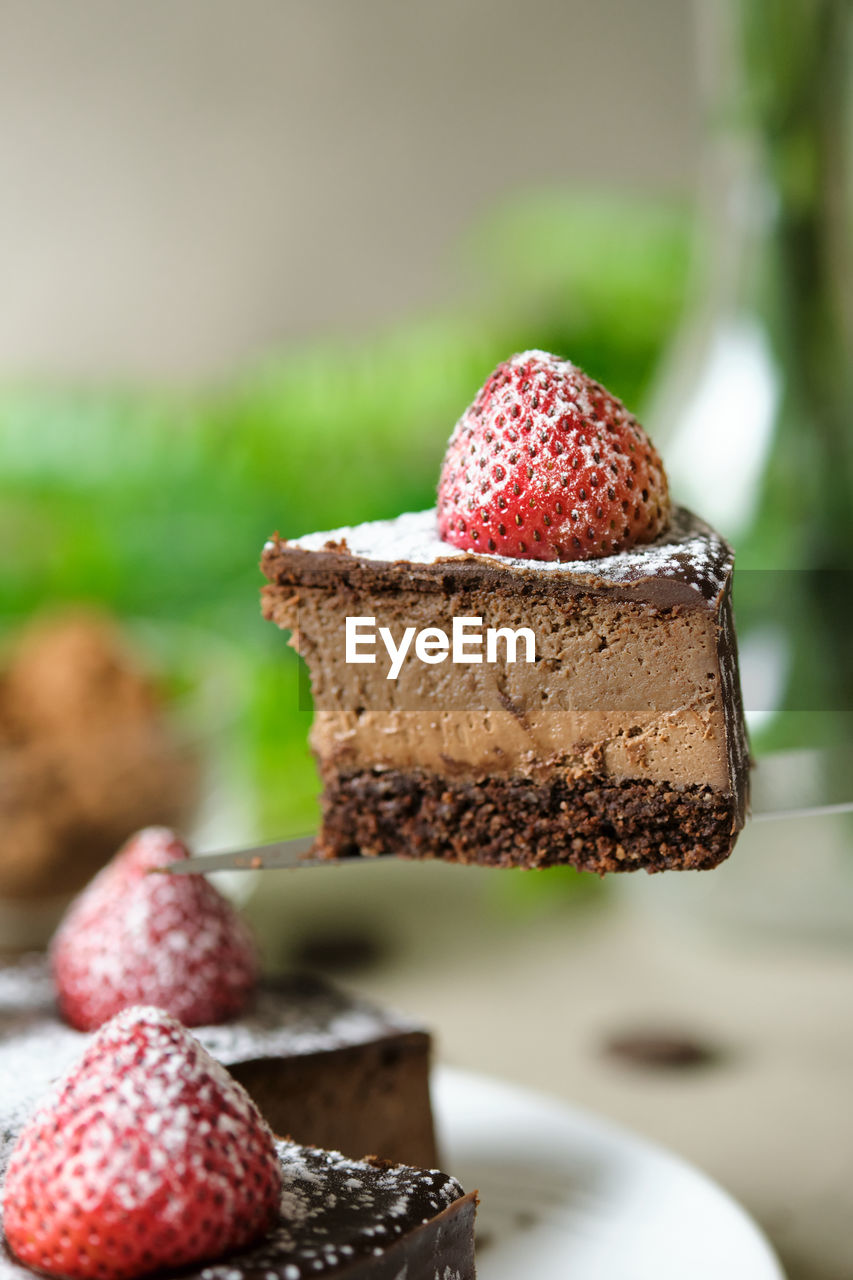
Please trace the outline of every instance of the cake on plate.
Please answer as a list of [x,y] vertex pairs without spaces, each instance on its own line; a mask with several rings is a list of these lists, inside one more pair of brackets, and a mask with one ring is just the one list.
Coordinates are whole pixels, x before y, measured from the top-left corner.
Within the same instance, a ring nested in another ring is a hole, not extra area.
[[[457,1180],[438,1170],[388,1164],[374,1158],[357,1160],[314,1147],[279,1140],[276,1144],[284,1185],[284,1211],[267,1236],[255,1245],[202,1265],[183,1266],[170,1273],[182,1280],[345,1280],[475,1280],[474,1227],[477,1201],[474,1193],[465,1193]],[[0,1246],[0,1280],[31,1280],[37,1274]],[[0,1180],[5,1172],[5,1160],[0,1156]],[[157,1276],[170,1276],[169,1269],[160,1269]]]
[[432,1166],[436,1158],[429,1090],[430,1035],[421,1027],[308,975],[258,977],[258,956],[246,921],[204,876],[165,874],[162,868],[188,857],[188,847],[167,828],[147,828],[132,837],[67,910],[47,955],[37,953],[0,966],[0,1096],[8,1114],[24,1112],[89,1044],[92,1033],[125,1008],[142,1005],[163,1009],[191,1028],[206,1050],[244,1086],[275,1133],[361,1157],[365,1152],[409,1164]]
[[[192,1029],[203,1045],[249,1093],[274,1132],[360,1158],[366,1151],[388,1159],[426,1167],[434,1166],[437,1159],[429,1092],[430,1034],[415,1022],[351,995],[312,975],[294,975],[261,980],[250,1009],[230,1022]],[[68,1026],[58,1015],[54,986],[46,956],[35,954],[0,966],[0,1094],[6,1114],[24,1115],[43,1092],[80,1054],[91,1037]]]
[[341,1280],[431,1280],[437,1276],[473,1280],[476,1198],[446,1174],[371,1158],[357,1159],[275,1138],[247,1093],[176,1019],[156,1008],[130,1007],[98,1029],[50,1092],[23,1116],[0,1091],[0,1173],[3,1223],[0,1277],[19,1280],[36,1272],[76,1280],[128,1280],[148,1274],[197,1277],[203,1280],[293,1280],[326,1276]]
[[671,505],[662,465],[641,427],[615,398],[569,363],[534,351],[500,365],[455,427],[442,472],[437,509],[266,544],[262,557],[264,615],[286,631],[309,668],[315,709],[311,737],[323,785],[319,853],[331,857],[392,853],[498,866],[542,867],[563,864],[600,872],[713,867],[730,853],[747,813],[749,760],[740,692],[731,593],[734,554],[727,542],[696,515]]

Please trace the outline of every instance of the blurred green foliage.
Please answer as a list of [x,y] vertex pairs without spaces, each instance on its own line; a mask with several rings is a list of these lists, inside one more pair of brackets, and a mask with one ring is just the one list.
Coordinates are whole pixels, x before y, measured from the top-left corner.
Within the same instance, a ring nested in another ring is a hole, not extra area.
[[238,726],[261,808],[260,829],[268,835],[304,830],[315,818],[316,777],[305,742],[311,715],[298,705],[297,662],[280,634],[259,619],[257,560],[264,540],[276,529],[287,536],[431,505],[444,445],[454,422],[494,365],[514,351],[536,346],[570,356],[635,408],[640,405],[662,347],[675,327],[685,297],[690,241],[688,209],[612,196],[580,199],[555,190],[520,201],[490,218],[459,249],[459,271],[475,276],[478,303],[351,343],[319,343],[288,349],[280,358],[223,387],[193,393],[120,387],[16,387],[0,392],[0,600],[0,622],[7,630],[42,609],[80,600],[102,603],[120,616],[192,623],[229,640],[244,666],[251,697]]
[[849,740],[853,726],[853,664],[850,660],[853,596],[851,590],[853,466],[853,314],[850,271],[853,200],[853,86],[849,59],[853,46],[853,7],[848,0],[752,0],[738,6],[737,40],[740,90],[734,102],[742,136],[750,139],[759,162],[765,199],[773,199],[773,217],[767,220],[758,303],[782,378],[773,447],[763,479],[759,510],[748,535],[739,541],[740,567],[784,564],[801,570],[772,582],[773,575],[750,575],[749,592],[743,591],[739,621],[760,624],[762,611],[776,620],[792,651],[786,707],[755,740],[759,749]]

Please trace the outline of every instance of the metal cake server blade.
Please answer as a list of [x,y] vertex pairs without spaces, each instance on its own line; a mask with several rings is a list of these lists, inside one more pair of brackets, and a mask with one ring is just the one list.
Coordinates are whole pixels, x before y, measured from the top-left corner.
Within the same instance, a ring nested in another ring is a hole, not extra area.
[[751,819],[761,821],[816,817],[853,812],[853,743],[818,749],[814,748],[773,753],[760,759],[751,774]]
[[356,857],[349,859],[324,859],[311,856],[316,837],[308,835],[232,851],[197,855],[162,868],[164,872],[179,874],[205,874],[223,871],[246,870],[289,869],[340,865],[344,862],[351,861],[360,863],[389,860],[396,855],[386,854],[377,857]]
[[[774,753],[762,758],[752,773],[750,821],[790,820],[800,818],[815,818],[853,812],[853,746]],[[384,862],[396,858],[393,854],[335,859],[311,857],[315,839],[312,835],[232,851],[197,855],[160,869],[175,874],[204,874],[222,871],[308,868]]]

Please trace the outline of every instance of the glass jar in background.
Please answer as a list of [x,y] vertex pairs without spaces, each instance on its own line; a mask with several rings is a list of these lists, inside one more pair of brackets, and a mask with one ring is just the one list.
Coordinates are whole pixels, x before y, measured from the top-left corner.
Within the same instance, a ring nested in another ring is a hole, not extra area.
[[[842,0],[700,0],[696,7],[700,80],[707,121],[707,146],[701,169],[700,227],[691,307],[664,363],[645,418],[663,451],[675,497],[710,519],[738,548],[734,593],[747,715],[758,769],[766,751],[853,743],[853,97],[850,70],[853,57],[853,6]],[[711,877],[672,877],[681,912],[685,895],[708,915],[820,934],[853,934],[853,819],[845,816],[747,827],[730,865]]]

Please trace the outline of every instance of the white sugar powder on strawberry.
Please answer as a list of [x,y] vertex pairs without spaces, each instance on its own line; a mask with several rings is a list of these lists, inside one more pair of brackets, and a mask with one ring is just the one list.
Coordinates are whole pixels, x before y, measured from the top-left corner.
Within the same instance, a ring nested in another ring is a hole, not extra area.
[[421,566],[470,559],[497,563],[515,575],[546,572],[577,580],[580,584],[627,585],[665,574],[689,584],[710,599],[725,587],[725,565],[717,566],[718,554],[724,553],[725,543],[709,526],[684,508],[675,508],[667,529],[655,542],[590,561],[537,561],[534,568],[529,560],[480,551],[461,550],[437,537],[435,508],[403,514],[392,520],[377,521],[304,535],[287,544],[301,550],[322,551],[329,545],[345,549],[344,554],[380,563],[409,562]]
[[[294,1058],[329,1052],[395,1034],[419,1030],[417,1024],[402,1016],[382,1011],[322,984],[297,980],[259,988],[248,1011],[234,1021],[194,1028],[194,1034],[213,1057],[228,1067],[257,1059]],[[41,954],[0,969],[0,1167],[10,1140],[30,1116],[37,1101],[81,1055],[89,1042],[86,1036],[55,1016],[55,990],[49,967]]]
[[75,901],[58,929],[52,948],[52,963],[62,1015],[78,1030],[93,1030],[127,1006],[149,1003],[167,1010],[189,1027],[217,1023],[239,1015],[249,1002],[257,979],[257,959],[251,937],[234,909],[204,877],[149,873],[188,856],[188,850],[170,830],[151,827],[135,835]]
[[455,426],[443,463],[438,489],[438,525],[440,537],[460,549],[523,559],[568,561],[598,558],[653,541],[668,524],[670,506],[664,466],[641,426],[615,397],[571,363],[540,351],[527,351],[499,365]]
[[99,1031],[79,1062],[57,1086],[20,1135],[9,1160],[4,1187],[3,1228],[10,1249],[28,1266],[73,1280],[116,1280],[219,1256],[252,1242],[276,1221],[281,1191],[281,1172],[272,1135],[245,1091],[172,1016],[156,1008],[126,1009]]

